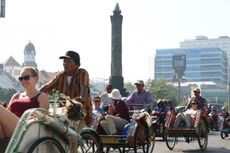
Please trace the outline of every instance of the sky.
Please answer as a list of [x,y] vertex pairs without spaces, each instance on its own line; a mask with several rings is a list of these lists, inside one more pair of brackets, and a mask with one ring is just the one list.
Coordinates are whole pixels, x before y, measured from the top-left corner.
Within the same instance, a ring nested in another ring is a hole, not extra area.
[[209,38],[217,38],[220,36],[230,36],[230,0],[64,0],[6,0],[5,18],[0,18],[0,63],[2,63],[12,56],[22,65],[24,58],[23,52],[25,47],[30,41],[34,44],[36,51],[36,62],[40,70],[44,70],[52,72],[63,70],[62,60],[57,59],[68,50],[75,50],[80,54],[81,60],[81,67],[87,69],[91,78],[103,78],[108,79],[111,73],[111,22],[110,18],[117,2],[119,5],[123,16],[122,33],[122,74],[125,81],[134,81],[138,79],[146,80],[150,78],[153,79],[154,65],[154,57],[156,49],[179,48],[179,43],[187,39],[193,39],[197,36],[206,36]]

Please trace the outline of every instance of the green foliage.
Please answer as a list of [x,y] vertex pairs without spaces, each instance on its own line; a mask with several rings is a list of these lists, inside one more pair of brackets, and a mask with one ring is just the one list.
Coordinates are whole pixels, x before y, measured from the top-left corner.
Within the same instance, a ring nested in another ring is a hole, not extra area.
[[134,89],[134,84],[130,82],[124,82],[124,88],[125,88],[127,92],[132,92]]
[[5,102],[8,103],[13,95],[17,92],[15,89],[9,89],[1,88],[0,86],[0,99]]
[[161,79],[162,80],[153,80],[149,79],[145,84],[145,88],[151,91],[152,94],[155,101],[157,101],[159,99],[163,99],[163,98],[171,100],[175,106],[177,103],[177,99],[178,93],[177,95],[177,90],[174,86],[170,84],[165,80]]

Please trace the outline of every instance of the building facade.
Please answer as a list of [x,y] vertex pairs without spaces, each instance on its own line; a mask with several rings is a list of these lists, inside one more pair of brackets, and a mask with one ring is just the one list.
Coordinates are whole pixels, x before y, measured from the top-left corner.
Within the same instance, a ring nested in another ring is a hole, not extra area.
[[7,61],[6,59],[6,62],[4,64],[3,71],[9,74],[14,78],[17,79],[19,77],[21,69],[21,66],[11,55]]
[[209,39],[208,37],[204,36],[196,36],[196,38],[195,39],[185,40],[184,42],[180,42],[180,48],[188,49],[191,48],[219,48],[226,52],[228,57],[228,60],[230,60],[230,37],[228,36],[221,36],[218,38],[213,38]]
[[[206,96],[211,101],[215,101],[218,96],[219,100],[226,101],[228,98],[227,86],[228,80],[228,67],[227,54],[222,49],[218,48],[193,48],[187,49],[180,48],[176,49],[160,49],[156,50],[155,61],[155,71],[154,75],[155,79],[165,79],[172,82],[177,78],[172,66],[173,60],[173,55],[186,55],[186,68],[183,77],[184,81],[194,83],[199,82],[199,86],[202,85],[202,94]],[[203,86],[202,84],[203,81]]]

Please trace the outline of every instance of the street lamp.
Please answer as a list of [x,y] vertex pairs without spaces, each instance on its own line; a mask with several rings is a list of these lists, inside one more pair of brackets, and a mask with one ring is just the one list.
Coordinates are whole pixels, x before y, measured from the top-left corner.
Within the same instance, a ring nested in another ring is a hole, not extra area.
[[5,0],[0,0],[0,17],[5,17]]
[[186,68],[186,55],[173,55],[172,58],[172,66],[174,70],[175,74],[176,73],[178,81],[178,100],[180,103],[180,85],[182,84],[180,84]]

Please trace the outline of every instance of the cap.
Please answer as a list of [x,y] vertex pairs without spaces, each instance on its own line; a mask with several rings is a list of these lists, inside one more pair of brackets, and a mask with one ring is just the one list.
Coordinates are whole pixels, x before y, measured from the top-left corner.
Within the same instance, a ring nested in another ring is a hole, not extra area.
[[111,99],[117,100],[121,100],[122,98],[122,97],[119,90],[117,89],[113,89],[111,93],[109,94],[108,94]]
[[133,84],[137,85],[135,84],[140,84],[144,85],[144,81],[142,80],[138,80]]
[[66,58],[73,59],[73,60],[75,64],[80,66],[80,57],[78,53],[74,51],[67,51],[64,56],[60,56],[59,59],[65,59]]

